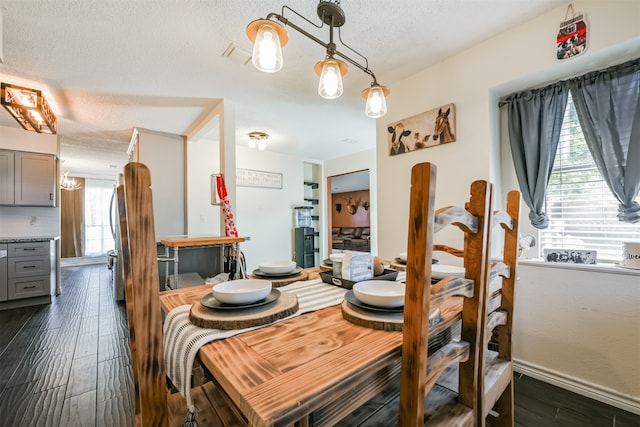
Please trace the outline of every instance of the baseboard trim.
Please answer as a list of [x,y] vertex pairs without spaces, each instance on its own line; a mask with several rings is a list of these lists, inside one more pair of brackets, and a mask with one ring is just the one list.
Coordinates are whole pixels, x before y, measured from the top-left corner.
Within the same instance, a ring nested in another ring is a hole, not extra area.
[[519,360],[514,359],[514,371],[576,393],[587,397],[616,407],[632,413],[640,415],[640,399],[635,397],[623,394],[611,389],[573,377],[569,376],[565,374]]

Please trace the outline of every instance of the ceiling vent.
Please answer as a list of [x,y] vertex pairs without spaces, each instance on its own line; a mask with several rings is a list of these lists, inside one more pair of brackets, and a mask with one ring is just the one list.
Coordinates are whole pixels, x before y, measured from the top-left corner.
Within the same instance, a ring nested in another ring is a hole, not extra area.
[[235,62],[241,63],[245,65],[251,61],[251,53],[243,49],[238,47],[231,43],[222,54],[223,57],[227,57]]

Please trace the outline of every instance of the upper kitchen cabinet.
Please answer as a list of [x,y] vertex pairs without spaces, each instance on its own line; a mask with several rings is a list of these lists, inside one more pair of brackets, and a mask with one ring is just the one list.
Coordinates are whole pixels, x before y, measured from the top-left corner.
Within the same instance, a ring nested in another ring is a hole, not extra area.
[[0,164],[2,172],[0,179],[0,203],[6,205],[56,207],[56,170],[55,155],[5,150],[0,150]]
[[7,150],[0,150],[0,205],[14,205],[14,152]]

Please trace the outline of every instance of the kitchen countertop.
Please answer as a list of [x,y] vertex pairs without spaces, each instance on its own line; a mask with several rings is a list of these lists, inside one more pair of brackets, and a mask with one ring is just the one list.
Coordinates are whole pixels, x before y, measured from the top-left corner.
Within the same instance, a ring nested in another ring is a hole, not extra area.
[[14,237],[8,238],[0,237],[0,243],[16,243],[33,242],[37,242],[57,240],[61,237],[57,236],[36,236],[34,237]]

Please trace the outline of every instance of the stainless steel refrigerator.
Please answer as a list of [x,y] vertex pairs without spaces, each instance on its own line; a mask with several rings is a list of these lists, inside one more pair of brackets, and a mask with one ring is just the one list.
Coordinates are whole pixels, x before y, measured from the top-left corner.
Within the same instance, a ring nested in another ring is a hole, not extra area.
[[[125,300],[125,293],[124,274],[121,253],[121,241],[116,191],[114,186],[114,190],[110,202],[110,222],[111,230],[115,244],[115,248],[107,252],[108,258],[108,267],[111,271],[111,273],[114,296],[117,301],[121,301]],[[118,183],[122,182],[122,175],[119,175]]]

